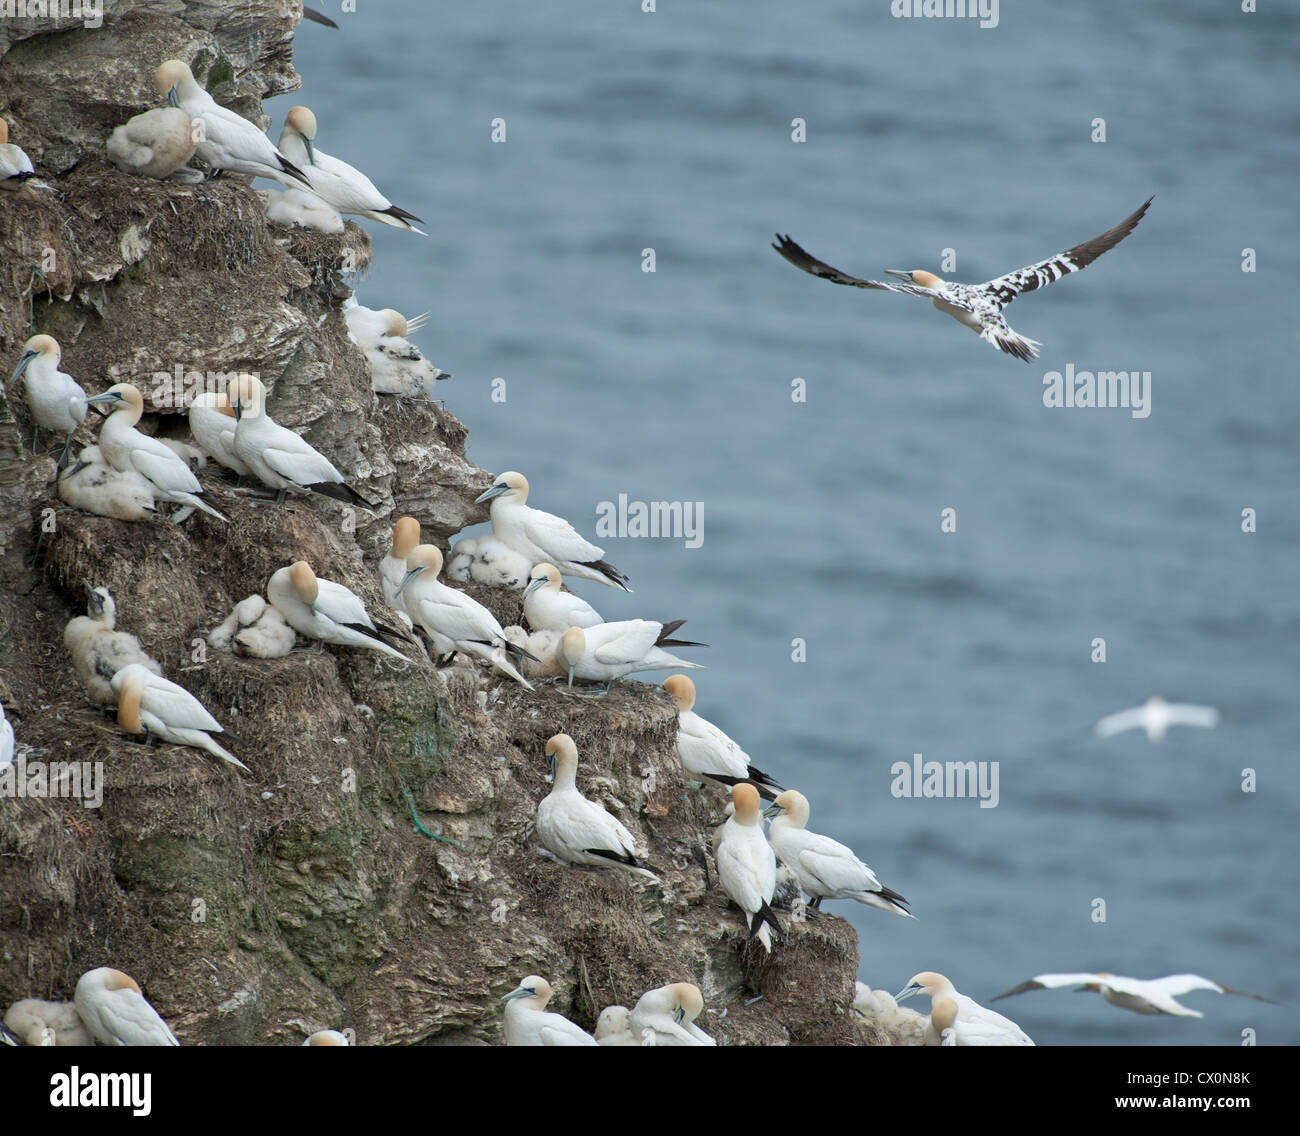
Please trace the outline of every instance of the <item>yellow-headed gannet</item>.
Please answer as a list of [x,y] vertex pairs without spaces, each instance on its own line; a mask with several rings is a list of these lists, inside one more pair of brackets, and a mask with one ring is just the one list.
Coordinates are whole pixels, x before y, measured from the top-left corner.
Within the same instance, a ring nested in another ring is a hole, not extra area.
[[658,877],[650,865],[636,855],[635,838],[629,830],[599,804],[584,797],[575,786],[578,757],[575,744],[569,735],[561,733],[550,738],[544,750],[554,776],[552,791],[539,804],[536,827],[540,843],[558,858],[570,864],[603,868],[618,868],[653,879]]
[[682,982],[670,984],[645,993],[631,1011],[629,1025],[633,1037],[654,1046],[716,1046],[716,1041],[694,1024],[694,1020],[704,1008],[702,993],[694,984]]
[[904,897],[880,883],[869,867],[856,856],[850,848],[830,838],[808,831],[806,827],[810,814],[809,802],[803,794],[794,790],[785,790],[776,797],[766,815],[772,818],[767,837],[777,856],[793,870],[803,891],[811,897],[812,909],[819,909],[822,898],[847,899],[910,918]]
[[16,745],[13,727],[6,717],[3,705],[0,703],[0,769],[13,763]]
[[284,657],[292,651],[295,641],[295,633],[278,610],[268,604],[261,595],[254,594],[237,603],[225,620],[208,634],[208,643],[218,650],[230,650],[239,655],[268,659]]
[[729,786],[747,780],[752,781],[762,797],[771,801],[782,787],[775,780],[750,764],[747,754],[725,732],[693,712],[696,695],[694,683],[687,675],[672,675],[662,683],[678,707],[678,724],[677,747],[683,768],[698,777],[706,777]]
[[97,444],[82,448],[76,462],[58,478],[58,494],[61,500],[78,510],[100,516],[131,522],[147,519],[155,515],[153,486],[135,471],[120,472],[109,466]]
[[716,844],[716,857],[719,881],[723,890],[745,913],[749,939],[757,938],[769,953],[772,949],[771,929],[781,932],[776,916],[770,905],[776,886],[776,857],[762,830],[760,798],[755,786],[741,782],[731,789],[734,812],[723,825]]
[[73,1002],[53,1002],[36,999],[24,999],[13,1004],[4,1014],[4,1025],[27,1046],[94,1046],[94,1039],[82,1020]]
[[379,574],[382,592],[387,603],[408,627],[412,626],[411,616],[406,612],[403,601],[397,594],[408,571],[406,560],[420,544],[420,526],[416,517],[404,516],[395,521],[389,553],[382,558],[379,567]]
[[196,152],[196,142],[190,115],[178,107],[169,106],[164,108],[156,108],[135,116],[114,130],[109,137],[106,148],[109,160],[118,168],[126,172],[161,180],[181,169]]
[[28,339],[10,380],[11,384],[23,375],[28,407],[36,424],[32,442],[35,451],[39,429],[43,428],[65,435],[65,446],[57,463],[62,466],[71,444],[72,435],[85,418],[88,400],[81,387],[72,376],[59,370],[61,347],[53,337],[41,334]]
[[138,389],[130,383],[120,383],[86,401],[92,404],[105,404],[115,407],[101,426],[98,442],[102,454],[113,468],[121,472],[136,472],[152,485],[155,499],[197,508],[223,521],[226,517],[201,499],[203,488],[185,460],[160,440],[147,436],[135,428],[143,414],[143,399]]
[[332,1030],[322,1030],[314,1033],[303,1042],[303,1046],[348,1046],[349,1042],[346,1035],[338,1031]]
[[404,336],[415,333],[423,327],[429,318],[429,312],[424,312],[409,318],[394,309],[373,309],[360,304],[354,294],[343,302],[342,311],[350,337],[359,347],[366,348],[373,345],[377,340],[397,334]]
[[268,192],[263,196],[266,203],[266,217],[269,223],[285,227],[296,228],[333,235],[343,233],[345,225],[342,215],[329,204],[310,191],[299,188],[287,188],[278,192]]
[[1208,990],[1221,994],[1232,994],[1274,1004],[1271,999],[1216,983],[1200,976],[1191,974],[1172,975],[1150,980],[1143,980],[1099,972],[1098,973],[1046,974],[1037,976],[991,999],[996,1000],[1032,990],[1072,987],[1079,991],[1099,992],[1108,1003],[1140,1014],[1203,1017],[1203,1013],[1182,1006],[1176,998],[1194,991]]
[[855,985],[855,997],[851,1007],[855,1015],[872,1022],[889,1034],[896,1044],[923,1045],[928,1021],[924,1016],[907,1008],[899,1007],[893,995],[886,990],[874,990],[859,980]]
[[310,189],[340,213],[358,215],[392,226],[427,235],[409,222],[422,220],[389,201],[364,174],[348,164],[318,150],[313,144],[317,131],[317,123],[313,112],[305,106],[295,106],[288,112],[279,141],[280,150],[305,171]]
[[107,1046],[179,1046],[179,1042],[158,1013],[143,996],[137,983],[127,974],[111,968],[103,967],[84,973],[77,983],[74,999],[77,1010],[86,1025],[100,1044]]
[[1013,1022],[999,1014],[982,1006],[967,996],[960,994],[946,977],[934,972],[920,972],[894,997],[900,1002],[919,994],[928,994],[932,1001],[932,1009],[944,999],[950,999],[957,1005],[956,1023],[948,1027],[956,1030],[956,1046],[998,1046],[1033,1045],[1032,1040]]
[[110,682],[120,669],[137,663],[159,677],[162,673],[160,663],[145,652],[136,636],[127,632],[115,630],[116,604],[107,587],[87,586],[88,594],[87,615],[74,617],[65,628],[63,643],[71,656],[75,670],[93,703],[104,706],[117,706],[119,696]]
[[416,325],[394,309],[373,310],[356,305],[344,306],[343,313],[349,329],[349,336],[363,351],[371,377],[373,392],[419,398],[431,398],[437,381],[449,379],[453,376],[432,365],[406,336],[414,331]]
[[188,420],[191,432],[203,451],[219,464],[242,476],[251,476],[252,472],[248,465],[240,458],[235,449],[237,419],[226,392],[208,392],[199,393],[191,402],[188,411]]
[[592,580],[630,592],[626,576],[603,559],[603,550],[585,540],[568,522],[557,516],[526,506],[530,486],[522,473],[509,471],[497,477],[492,487],[478,497],[477,502],[491,501],[490,512],[493,535],[534,564],[551,562],[562,574]]
[[214,175],[227,170],[256,177],[266,177],[289,186],[300,184],[310,187],[307,175],[274,146],[266,134],[250,121],[218,104],[195,80],[189,66],[178,60],[167,60],[155,72],[155,86],[160,96],[189,115],[198,158],[211,167]]
[[1094,731],[1097,737],[1107,738],[1132,729],[1143,729],[1150,743],[1162,742],[1170,726],[1180,725],[1214,729],[1220,722],[1219,710],[1210,707],[1187,704],[1169,703],[1159,696],[1151,696],[1142,706],[1119,712],[1103,718],[1096,723]]
[[631,1033],[629,1026],[630,1012],[626,1006],[614,1005],[603,1009],[597,1019],[594,1036],[599,1046],[637,1046],[643,1043]]
[[703,645],[668,637],[685,621],[664,624],[642,619],[599,624],[585,629],[574,626],[565,631],[560,642],[559,654],[571,688],[574,676],[587,681],[604,682],[606,694],[615,681],[629,674],[659,669],[682,668],[702,668],[703,665],[682,660],[662,649],[666,645]]
[[8,123],[0,117],[0,188],[15,190],[22,188],[26,181],[35,177],[35,172],[30,159],[20,147],[8,142]]
[[523,612],[531,629],[564,631],[573,625],[585,629],[604,622],[599,613],[588,603],[577,595],[562,590],[561,574],[555,566],[548,563],[533,565],[524,594]]
[[1037,289],[1089,265],[1132,232],[1151,204],[1151,197],[1138,210],[1107,232],[1040,262],[977,285],[948,282],[928,271],[885,270],[907,282],[901,285],[852,277],[811,256],[788,236],[777,235],[779,241],[772,246],[791,263],[806,272],[839,284],[868,289],[883,290],[930,298],[934,306],[976,332],[982,339],[1003,351],[1027,362],[1037,357],[1040,344],[1012,331],[1001,312],[1020,294]]
[[224,734],[224,729],[190,692],[167,679],[155,674],[145,665],[133,663],[119,670],[112,678],[111,685],[118,698],[117,721],[127,733],[152,736],[178,746],[202,749],[241,769],[248,770],[246,766],[215,741],[211,734]]
[[524,978],[516,989],[504,996],[504,1033],[506,1046],[580,1046],[598,1044],[593,1037],[559,1014],[544,1010],[552,994],[551,984],[539,976],[533,975]]
[[391,644],[404,641],[398,628],[378,625],[368,613],[362,600],[345,586],[317,576],[306,561],[297,561],[292,565],[277,570],[268,581],[266,597],[292,628],[309,638],[332,644],[372,649],[404,661],[411,661]]

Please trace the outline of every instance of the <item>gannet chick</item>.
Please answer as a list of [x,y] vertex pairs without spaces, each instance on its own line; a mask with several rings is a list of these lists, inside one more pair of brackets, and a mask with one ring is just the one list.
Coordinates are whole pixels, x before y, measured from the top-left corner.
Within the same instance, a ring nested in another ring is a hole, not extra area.
[[629,1027],[630,1011],[626,1006],[616,1005],[604,1008],[598,1017],[594,1033],[598,1046],[635,1046],[643,1044],[631,1032]]
[[394,523],[390,552],[381,559],[379,573],[382,592],[387,603],[404,622],[408,628],[413,626],[411,618],[397,593],[408,571],[407,559],[420,543],[420,526],[418,520],[409,516],[403,516]]
[[162,180],[183,167],[196,152],[196,144],[190,116],[178,107],[168,106],[147,111],[133,117],[112,132],[107,142],[107,157],[116,167],[126,172]]
[[237,419],[226,392],[202,392],[193,399],[188,410],[188,420],[191,432],[203,451],[219,464],[242,476],[252,476],[252,470],[238,455],[235,449]]
[[[698,987],[690,983],[674,983],[648,992],[641,997],[631,1012],[629,1025],[632,1036],[657,1046],[715,1046],[716,1042],[692,1023],[703,1009],[703,997]],[[646,1038],[648,1030],[653,1038]]]
[[265,195],[267,220],[272,224],[333,235],[342,234],[346,225],[341,214],[328,203],[310,191],[299,188],[287,188],[278,192],[269,192]]
[[118,383],[103,393],[86,400],[92,404],[105,404],[115,407],[101,426],[98,442],[101,452],[110,465],[119,472],[136,472],[153,486],[154,499],[197,508],[225,522],[226,518],[202,499],[203,488],[186,462],[164,443],[146,435],[135,428],[143,414],[143,399],[138,389],[129,383]]
[[76,1008],[85,1024],[100,1044],[108,1046],[179,1046],[179,1042],[163,1020],[143,996],[137,983],[128,974],[105,966],[83,974],[77,983],[74,998]]
[[155,85],[158,92],[171,106],[180,108],[190,118],[195,136],[197,157],[211,167],[214,176],[227,170],[256,177],[266,177],[288,186],[300,184],[310,187],[306,174],[274,146],[264,132],[251,122],[232,111],[220,106],[195,80],[189,66],[178,60],[167,60],[155,72]]
[[746,753],[723,731],[694,712],[696,693],[693,681],[686,675],[673,675],[664,680],[663,685],[678,707],[677,748],[683,767],[697,777],[705,777],[726,785],[732,785],[745,780],[753,781],[761,797],[772,801],[781,787],[775,780],[752,765]]
[[599,613],[581,597],[562,590],[561,574],[555,566],[548,563],[540,563],[532,568],[527,585],[524,590],[524,614],[532,630],[555,630],[563,632],[572,626],[587,628],[604,622]]
[[570,627],[562,636],[559,653],[571,687],[574,676],[589,681],[605,682],[606,694],[615,681],[629,674],[659,669],[682,668],[702,668],[703,665],[682,660],[661,649],[661,644],[680,642],[667,638],[683,621],[665,625],[644,619],[599,624],[588,628]]
[[36,335],[26,341],[22,354],[10,379],[11,384],[23,375],[28,408],[36,424],[33,440],[33,452],[41,427],[65,435],[65,444],[57,464],[62,467],[71,444],[72,435],[85,418],[88,400],[81,387],[72,376],[59,370],[62,348],[52,336]]
[[528,558],[515,551],[492,535],[477,538],[473,560],[469,568],[470,581],[488,586],[518,590],[526,587],[532,566]]
[[153,673],[143,664],[130,664],[117,672],[110,682],[118,700],[117,722],[127,733],[151,735],[175,745],[202,749],[247,772],[247,767],[215,741],[211,735],[225,733],[224,729],[191,693],[173,682]]
[[0,703],[0,768],[13,764],[16,745],[13,727],[6,717],[3,705]]
[[557,516],[527,506],[529,487],[527,479],[520,473],[511,471],[500,475],[492,487],[476,498],[477,502],[491,501],[490,512],[493,534],[510,548],[529,559],[531,564],[552,563],[562,574],[592,580],[631,592],[626,576],[603,559],[603,550],[585,540],[568,522]]
[[375,310],[354,306],[343,310],[349,329],[349,336],[363,351],[371,377],[373,392],[408,397],[432,398],[436,382],[453,377],[427,361],[418,348],[406,338],[412,329],[405,317],[394,309]]
[[803,891],[811,897],[811,908],[818,909],[823,898],[848,899],[910,918],[904,897],[880,883],[869,867],[856,856],[850,848],[830,838],[808,831],[806,827],[810,814],[810,807],[805,795],[794,790],[785,790],[777,796],[765,814],[772,819],[767,837],[776,855],[793,870]]
[[723,890],[745,913],[749,940],[757,938],[769,954],[772,948],[770,927],[780,935],[780,926],[770,904],[776,886],[776,857],[762,830],[759,793],[753,785],[742,783],[733,786],[731,791],[734,813],[724,824],[716,846],[716,858],[719,881]]
[[895,1044],[914,1045],[925,1045],[925,1033],[930,1021],[925,1016],[903,1007],[899,1007],[893,995],[884,990],[874,990],[860,981],[856,983],[856,993],[852,1008],[856,1015],[873,1022],[882,1030],[887,1033]]
[[72,658],[74,669],[93,703],[110,707],[118,705],[118,696],[110,681],[123,667],[138,663],[155,675],[162,676],[161,665],[144,651],[138,639],[130,633],[115,630],[116,604],[107,587],[87,587],[88,594],[87,615],[74,617],[65,628],[63,643]]
[[1150,743],[1162,742],[1170,726],[1180,725],[1214,729],[1220,722],[1219,710],[1209,707],[1196,705],[1169,703],[1159,696],[1151,696],[1142,706],[1113,714],[1098,720],[1093,731],[1099,738],[1107,738],[1131,729],[1144,729]]
[[143,520],[155,515],[153,488],[151,484],[134,471],[120,472],[108,465],[97,444],[83,448],[76,462],[58,478],[58,494],[60,499],[74,508],[95,515],[131,522]]
[[30,159],[19,146],[8,142],[8,123],[0,117],[0,188],[8,190],[17,190],[22,188],[26,181],[35,177],[35,172]]
[[1099,992],[1108,1003],[1140,1014],[1203,1017],[1202,1013],[1186,1007],[1177,1001],[1177,997],[1194,991],[1208,990],[1221,994],[1233,994],[1272,1004],[1272,1000],[1220,984],[1194,974],[1172,975],[1150,980],[1142,980],[1100,972],[1096,973],[1054,974],[1039,975],[997,996],[992,1001],[1033,990],[1073,987],[1078,991]]
[[218,650],[232,650],[236,654],[259,658],[281,658],[291,653],[295,640],[295,633],[278,610],[270,606],[260,595],[253,594],[236,604],[227,618],[207,636],[209,644]]
[[538,631],[530,633],[520,626],[505,627],[506,639],[514,647],[519,649],[533,661],[525,668],[531,675],[545,677],[564,677],[566,670],[558,655],[562,633],[557,631]]
[[461,582],[470,582],[470,570],[477,550],[478,542],[476,538],[463,538],[451,547],[447,556],[445,570],[447,578]]
[[923,972],[914,976],[896,996],[898,1003],[923,992],[931,997],[932,1009],[944,999],[950,999],[955,1003],[957,1011],[955,1023],[948,1027],[956,1030],[955,1044],[959,1046],[994,1046],[1033,1045],[1032,1040],[1013,1022],[958,992],[946,977],[935,972]]
[[563,1046],[596,1045],[596,1040],[569,1020],[558,1014],[544,1011],[552,993],[551,985],[543,978],[533,975],[523,979],[517,988],[502,999],[506,1004],[504,1014],[504,1033],[506,1046]]
[[316,117],[306,106],[295,106],[288,112],[280,137],[280,150],[305,171],[310,189],[340,213],[358,215],[392,226],[427,235],[410,223],[422,219],[390,202],[364,174],[348,164],[316,149],[313,144],[317,131]]
[[407,559],[407,571],[395,594],[414,623],[430,637],[445,666],[458,650],[482,659],[532,691],[532,686],[508,659],[508,652],[519,652],[505,636],[504,630],[489,610],[466,594],[441,582],[438,577],[443,561],[441,551],[432,545],[418,545]]
[[333,464],[296,433],[274,422],[266,411],[266,388],[256,376],[245,374],[230,380],[227,395],[236,416],[235,451],[256,478],[269,487],[279,491],[277,502],[282,503],[288,489],[315,493],[374,513],[374,506],[344,482],[343,476]]
[[632,833],[600,805],[584,797],[575,786],[578,757],[575,744],[569,735],[561,733],[548,739],[545,752],[554,776],[552,791],[539,804],[536,828],[541,843],[558,858],[570,864],[604,868],[616,867],[652,879],[658,879],[650,865],[636,855],[636,842]]
[[381,652],[405,662],[410,661],[390,643],[404,641],[398,629],[376,624],[357,595],[342,585],[316,576],[307,561],[300,561],[274,572],[267,586],[267,598],[291,627],[308,638],[343,646],[361,647]]
[[4,1015],[4,1025],[27,1046],[91,1046],[95,1044],[93,1037],[85,1025],[72,1002],[52,1002],[35,999],[24,999],[13,1004]]
[[323,1030],[315,1032],[303,1042],[303,1046],[348,1046],[349,1042],[346,1035],[338,1031],[332,1030]]

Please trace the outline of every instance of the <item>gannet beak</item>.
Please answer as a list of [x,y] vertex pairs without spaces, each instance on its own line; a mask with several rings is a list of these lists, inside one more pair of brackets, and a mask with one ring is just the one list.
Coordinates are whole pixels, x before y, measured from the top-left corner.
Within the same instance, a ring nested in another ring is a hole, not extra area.
[[568,688],[571,690],[575,671],[576,664],[568,666]]
[[508,491],[509,487],[504,483],[497,483],[478,497],[475,503],[482,503],[498,496]]
[[523,593],[523,598],[526,598],[548,581],[543,577],[529,582]]
[[396,591],[395,595],[400,595],[410,582],[420,573],[424,570],[424,566],[419,566],[410,570],[406,573]]
[[240,400],[236,399],[231,406],[233,412],[237,423],[239,422],[242,416],[242,404]]
[[529,988],[521,986],[517,988],[502,998],[503,1003],[520,997],[534,996],[536,992]]
[[89,607],[91,611],[97,614],[102,612],[105,607],[101,598],[92,586],[85,584],[89,597]]
[[910,282],[912,281],[912,274],[910,271],[892,270],[885,270],[885,273],[891,275],[901,278]]
[[37,356],[37,352],[29,350],[25,352],[19,361],[9,381],[12,383],[20,377],[27,368],[32,360]]
[[119,392],[113,391],[108,391],[87,399],[87,404],[97,404],[123,401]]
[[300,135],[305,147],[310,165],[315,163],[313,142],[304,135]]
[[895,1001],[900,1002],[916,995],[922,992],[921,987],[913,985],[905,988],[895,996]]
[[555,754],[548,754],[546,757],[551,776],[554,777],[556,770],[556,758]]
[[88,467],[90,463],[79,459],[76,464],[69,469],[67,469],[60,475],[60,479],[65,479],[69,477],[74,476],[83,469]]
[[173,107],[179,107],[180,103],[177,88],[174,84],[168,91],[168,103]]
[[679,1006],[672,1016],[674,1020],[679,1026],[684,1020],[685,1012],[683,1007]]
[[763,812],[763,816],[769,819],[773,819],[783,811],[783,807],[774,803]]

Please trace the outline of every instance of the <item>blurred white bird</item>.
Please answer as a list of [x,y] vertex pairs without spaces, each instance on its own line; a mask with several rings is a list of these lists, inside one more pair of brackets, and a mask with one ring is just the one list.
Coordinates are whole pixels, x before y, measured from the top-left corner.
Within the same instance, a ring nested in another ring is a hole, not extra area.
[[8,125],[6,120],[0,117],[0,189],[15,190],[22,188],[26,181],[35,178],[35,173],[31,160],[19,146],[8,142]]
[[321,1030],[312,1034],[303,1042],[303,1046],[348,1046],[349,1042],[346,1035],[338,1031],[332,1030]]
[[716,1046],[716,1041],[693,1023],[705,1005],[698,986],[685,982],[671,984],[647,992],[640,998],[630,1014],[629,1027],[633,1037],[655,1046]]
[[1151,743],[1162,742],[1170,726],[1179,725],[1213,729],[1221,721],[1218,709],[1198,705],[1169,703],[1159,696],[1151,696],[1142,706],[1112,714],[1099,720],[1093,729],[1097,737],[1107,738],[1132,729],[1143,729]]
[[149,110],[130,119],[111,133],[106,144],[107,157],[116,167],[126,172],[162,180],[182,169],[197,150],[191,116],[176,106]]
[[93,703],[104,706],[117,706],[118,696],[110,681],[123,667],[139,663],[156,676],[162,673],[159,662],[146,653],[135,635],[116,629],[116,604],[107,587],[87,585],[88,599],[86,616],[73,617],[65,627],[63,643],[72,658],[74,669]]
[[614,1005],[604,1008],[598,1017],[594,1033],[597,1044],[603,1046],[635,1046],[643,1044],[631,1032],[629,1027],[630,1011],[626,1006]]
[[147,519],[156,515],[152,485],[134,471],[120,472],[109,466],[97,444],[82,448],[75,463],[61,474],[58,480],[58,494],[61,500],[78,510],[95,515],[133,522]]
[[4,1025],[27,1046],[94,1046],[94,1038],[83,1022],[73,1002],[53,1002],[36,999],[24,999],[13,1004],[4,1014]]
[[992,1001],[1033,990],[1073,987],[1079,992],[1088,991],[1100,993],[1108,1003],[1140,1014],[1203,1017],[1202,1013],[1183,1006],[1176,1000],[1178,996],[1201,990],[1208,990],[1221,994],[1234,994],[1273,1004],[1271,999],[1222,985],[1194,974],[1172,975],[1150,980],[1141,980],[1102,972],[1092,973],[1054,974],[1039,975],[997,996]]

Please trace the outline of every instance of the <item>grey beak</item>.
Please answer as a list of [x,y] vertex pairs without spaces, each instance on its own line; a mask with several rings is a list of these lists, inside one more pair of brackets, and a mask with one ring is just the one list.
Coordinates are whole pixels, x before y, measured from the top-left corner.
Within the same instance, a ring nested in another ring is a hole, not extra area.
[[548,581],[543,577],[530,582],[525,589],[523,595],[525,599]]
[[400,595],[411,581],[420,573],[425,569],[421,566],[416,568],[409,570],[403,578],[395,593],[395,596]]
[[898,277],[911,282],[912,278],[912,274],[910,271],[892,270],[885,270],[885,273],[891,275]]
[[87,404],[97,404],[115,402],[121,402],[122,398],[119,392],[113,391],[108,391],[87,399]]
[[312,141],[305,136],[300,134],[300,136],[304,144],[308,157],[309,163],[315,165],[314,149]]
[[168,101],[171,107],[180,107],[180,102],[176,86],[173,84],[168,93]]
[[477,498],[475,503],[481,503],[500,495],[507,491],[509,487],[503,483],[499,483],[494,485]]
[[783,811],[783,807],[774,803],[763,812],[763,816],[769,819],[773,819]]
[[511,992],[503,997],[501,1001],[506,1002],[520,997],[529,996],[534,996],[536,992],[528,988],[520,987]]
[[18,363],[9,381],[11,383],[17,380],[21,376],[38,353],[30,350],[23,354]]

